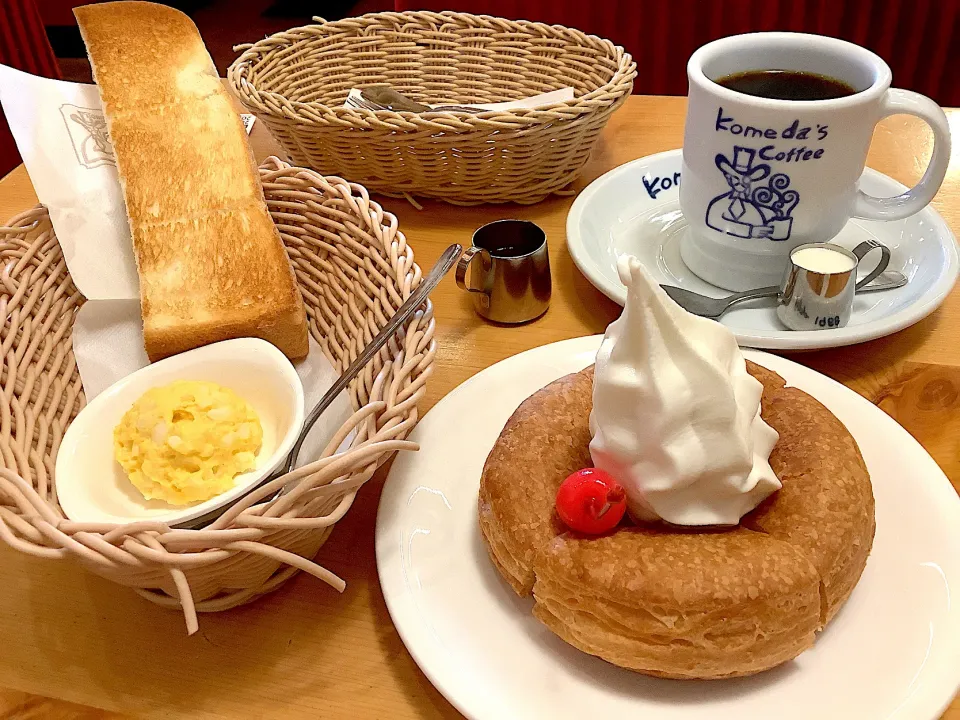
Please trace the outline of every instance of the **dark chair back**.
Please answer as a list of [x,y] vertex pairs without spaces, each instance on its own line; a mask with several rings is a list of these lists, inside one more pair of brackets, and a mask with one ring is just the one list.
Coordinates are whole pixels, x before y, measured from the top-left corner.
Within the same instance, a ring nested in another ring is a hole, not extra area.
[[[0,63],[34,74],[52,78],[60,78],[59,68],[34,0],[0,0]],[[5,118],[0,110],[0,178],[20,163],[20,158]],[[0,218],[0,223],[5,222],[7,218]]]
[[843,38],[873,50],[891,65],[896,86],[924,93],[943,106],[960,106],[960,84],[955,73],[960,66],[960,0],[593,0],[395,0],[396,10],[453,10],[572,26],[623,45],[639,64],[634,93],[647,94],[686,95],[687,85],[685,70],[686,60],[695,49],[711,40],[739,33],[774,30],[815,33]]

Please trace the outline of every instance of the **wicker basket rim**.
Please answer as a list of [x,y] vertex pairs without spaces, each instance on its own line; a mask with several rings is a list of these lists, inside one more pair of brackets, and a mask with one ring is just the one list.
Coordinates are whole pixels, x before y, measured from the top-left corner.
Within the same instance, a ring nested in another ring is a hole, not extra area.
[[[372,212],[367,218],[358,213],[357,218],[367,221],[372,224],[379,224],[386,229],[397,226],[396,216],[383,208],[378,202],[370,198],[369,192],[364,186],[333,175],[324,175],[312,169],[295,166],[271,155],[258,166],[262,182],[277,182],[289,184],[292,189],[320,196],[318,190],[340,198],[349,197],[362,200]],[[23,230],[36,229],[45,219],[49,223],[49,215],[46,206],[40,204],[16,214],[5,223],[0,225],[0,229],[10,230],[18,227]],[[141,520],[127,523],[94,523],[101,526],[115,529],[140,524]],[[242,496],[228,507],[239,506],[245,500],[259,493],[251,492]],[[353,416],[348,421],[349,425],[365,408],[354,408]],[[20,224],[26,219],[35,215],[39,209],[41,214],[26,225]],[[298,187],[298,182],[309,182],[310,186],[305,189]],[[192,533],[201,531],[179,528],[178,532]],[[428,299],[425,304],[432,315],[432,302]],[[357,446],[357,439],[353,440],[348,451]],[[221,532],[221,530],[203,530],[203,532]],[[338,193],[338,189],[343,189],[344,193]]]
[[[152,602],[182,607],[189,633],[197,631],[197,611],[226,609],[277,587],[298,570],[306,571],[342,592],[345,582],[311,559],[334,525],[349,509],[358,490],[391,454],[418,447],[406,437],[418,420],[416,405],[422,397],[436,353],[432,304],[428,301],[410,320],[406,332],[374,358],[349,391],[353,413],[334,435],[318,459],[239,498],[210,526],[198,530],[174,528],[152,519],[123,524],[71,521],[18,469],[18,463],[28,463],[29,447],[21,448],[22,430],[0,437],[4,460],[14,457],[13,467],[0,466],[0,542],[37,557],[72,558],[96,573],[134,589]],[[279,203],[332,201],[346,221],[368,227],[374,244],[364,258],[378,257],[382,261],[363,264],[384,277],[385,302],[395,308],[419,282],[422,274],[395,216],[370,198],[364,186],[269,157],[258,168],[264,185],[283,195]],[[60,273],[59,287],[72,286],[63,318],[72,326],[78,294],[64,263],[28,262],[42,245],[57,241],[45,206],[38,205],[0,224],[0,233],[10,251],[27,251],[26,262],[5,265],[3,291],[11,296],[0,303],[9,313],[41,307],[34,296],[20,292],[9,273]],[[335,368],[366,344],[362,328],[346,337],[339,331],[356,329],[349,324],[325,329],[327,341],[337,344],[338,355],[331,355],[326,345],[320,345]],[[18,353],[5,355],[8,388],[17,392]],[[69,345],[46,325],[26,326]],[[195,602],[191,584],[195,581],[205,588],[200,604]],[[300,263],[309,261],[309,246],[292,252]],[[335,451],[353,430],[357,432],[347,451]],[[263,563],[277,566],[265,580],[259,574]],[[294,478],[298,486],[280,496],[275,493]],[[59,438],[42,449],[55,459]],[[24,365],[25,388],[37,377]],[[53,283],[32,283],[49,296]],[[22,399],[15,393],[0,410],[10,412],[9,404]],[[60,412],[68,412],[75,404],[69,396]],[[64,373],[67,366],[58,362],[50,372]],[[344,279],[365,289],[355,277],[348,275]],[[55,357],[71,359],[69,347]],[[46,392],[58,385],[39,382]],[[41,230],[41,235],[29,238],[24,233]]]
[[[331,21],[315,16],[316,24],[300,26],[276,33],[255,43],[238,45],[233,48],[242,52],[227,69],[227,76],[232,86],[244,102],[259,106],[263,104],[251,98],[246,88],[252,87],[261,98],[282,102],[299,111],[307,111],[311,114],[330,114],[345,120],[355,119],[364,124],[368,118],[396,116],[415,123],[418,118],[427,119],[452,115],[465,125],[484,125],[495,117],[512,116],[519,118],[539,120],[542,113],[544,122],[555,122],[556,118],[550,111],[563,107],[581,114],[587,114],[616,101],[608,98],[599,99],[612,93],[621,94],[624,88],[630,91],[636,70],[632,57],[624,48],[607,39],[565,26],[525,20],[511,20],[488,15],[480,15],[450,11],[421,11],[367,13],[357,17]],[[299,101],[275,91],[259,89],[248,76],[250,65],[254,60],[312,37],[318,29],[350,27],[360,23],[373,27],[381,18],[469,19],[527,29],[548,30],[568,33],[582,40],[589,40],[606,47],[617,60],[617,69],[606,83],[573,100],[553,103],[533,108],[521,108],[470,113],[445,111],[418,113],[406,111],[379,110],[375,111],[341,106],[333,106],[317,101]],[[277,42],[280,36],[298,36],[283,44]]]

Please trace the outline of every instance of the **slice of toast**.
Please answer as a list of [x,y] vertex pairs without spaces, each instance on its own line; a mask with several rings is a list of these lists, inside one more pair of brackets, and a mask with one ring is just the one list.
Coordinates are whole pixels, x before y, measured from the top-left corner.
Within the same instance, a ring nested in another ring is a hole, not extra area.
[[271,342],[292,359],[304,357],[308,349],[306,317],[300,293],[280,237],[268,213],[253,156],[247,144],[246,133],[193,22],[185,14],[166,6],[145,2],[107,2],[74,9],[101,96],[125,198],[139,274],[145,343],[149,358],[155,360],[205,344],[236,337],[258,337]]

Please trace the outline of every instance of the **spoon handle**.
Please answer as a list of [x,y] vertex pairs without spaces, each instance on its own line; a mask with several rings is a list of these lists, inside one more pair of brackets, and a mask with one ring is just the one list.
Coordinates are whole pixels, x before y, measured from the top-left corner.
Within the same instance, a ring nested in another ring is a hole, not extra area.
[[898,271],[885,271],[868,284],[856,288],[857,293],[880,291],[899,288],[907,284],[908,278]]
[[287,473],[294,469],[299,452],[306,437],[310,430],[322,414],[402,325],[426,299],[429,294],[453,266],[462,252],[462,245],[454,244],[447,248],[416,289],[400,307],[386,324],[341,375],[328,390],[306,418],[304,425],[288,457],[283,470],[274,476]]
[[780,290],[778,286],[766,286],[768,287],[757,288],[729,295],[722,299],[727,303],[726,308],[743,301],[767,297],[774,297],[778,295]]
[[[371,341],[328,390],[310,412],[296,441],[283,466],[259,482],[250,492],[254,491],[294,469],[299,452],[308,433],[317,420],[339,394],[396,332],[407,318],[424,302],[429,294],[457,261],[462,251],[462,245],[454,244],[447,248],[417,288],[399,308],[384,327]],[[175,526],[181,529],[200,529],[213,522],[228,510],[229,506],[217,508],[198,518]],[[281,488],[270,500],[274,499],[283,493]]]
[[[872,292],[898,288],[906,283],[906,278],[899,274],[890,273],[890,277],[884,277],[885,273],[873,273],[862,281],[857,284],[856,292]],[[767,297],[775,297],[779,295],[780,288],[776,286],[769,286],[731,294],[724,298],[728,308],[735,304],[743,301]]]
[[399,112],[403,111],[421,113],[430,111],[430,107],[411,99],[394,89],[385,87],[363,88],[360,94],[365,99],[379,105],[384,109]]

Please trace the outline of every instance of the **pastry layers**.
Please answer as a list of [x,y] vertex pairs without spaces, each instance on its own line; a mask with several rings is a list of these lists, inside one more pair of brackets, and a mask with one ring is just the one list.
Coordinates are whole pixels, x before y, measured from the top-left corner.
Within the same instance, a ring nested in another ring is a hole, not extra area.
[[492,561],[517,594],[535,596],[534,614],[567,643],[614,663],[646,674],[675,678],[722,678],[756,673],[787,661],[813,644],[815,633],[833,617],[859,579],[871,546],[875,527],[872,489],[866,469],[853,437],[830,412],[810,396],[786,385],[777,374],[749,363],[750,373],[764,384],[763,419],[781,434],[770,461],[784,488],[744,518],[740,527],[722,530],[623,525],[611,535],[595,538],[569,533],[556,516],[553,505],[557,489],[567,475],[590,464],[588,420],[592,402],[593,368],[559,379],[528,398],[510,418],[487,459],[482,476],[479,503],[480,526]]

